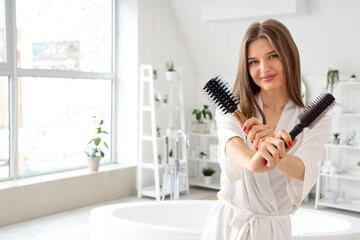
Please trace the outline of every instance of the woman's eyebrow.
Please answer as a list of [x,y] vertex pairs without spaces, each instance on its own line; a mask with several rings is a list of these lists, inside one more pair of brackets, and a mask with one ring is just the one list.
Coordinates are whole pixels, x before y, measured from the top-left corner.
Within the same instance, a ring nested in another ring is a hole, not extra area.
[[270,55],[274,53],[276,53],[276,51],[274,50],[270,52],[265,55]]

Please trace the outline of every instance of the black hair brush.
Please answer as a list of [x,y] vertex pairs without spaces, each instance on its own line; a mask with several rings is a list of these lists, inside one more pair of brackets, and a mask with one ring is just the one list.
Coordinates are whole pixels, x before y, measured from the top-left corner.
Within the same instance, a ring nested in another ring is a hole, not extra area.
[[[202,90],[212,103],[224,114],[230,113],[234,115],[239,121],[243,125],[247,118],[239,111],[238,104],[240,103],[240,99],[235,96],[230,89],[229,85],[223,81],[221,77],[217,76],[209,80],[203,88]],[[335,98],[331,94],[327,93],[322,93],[319,97],[314,100],[298,117],[300,121],[290,132],[292,140],[299,134],[307,127],[312,128],[315,124],[319,122],[324,115],[335,105]]]
[[224,82],[220,76],[218,76],[209,80],[203,88],[202,91],[217,108],[224,114],[230,113],[234,115],[239,121],[243,125],[247,119],[239,110],[238,105],[240,103],[240,99],[234,96],[231,90],[229,85],[225,82]]

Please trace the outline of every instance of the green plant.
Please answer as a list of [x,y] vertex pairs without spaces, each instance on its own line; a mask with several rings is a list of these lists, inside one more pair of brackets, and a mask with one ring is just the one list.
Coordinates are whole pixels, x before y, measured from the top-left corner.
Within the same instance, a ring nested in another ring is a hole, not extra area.
[[211,176],[216,172],[213,168],[209,167],[207,168],[203,168],[202,171],[203,175],[206,176]]
[[158,160],[161,160],[162,159],[162,155],[160,154],[158,154]]
[[359,162],[358,160],[357,165],[360,166],[360,161]]
[[203,156],[207,156],[207,154],[203,152],[200,152],[200,155]]
[[107,149],[109,149],[108,144],[103,140],[105,134],[107,134],[109,133],[103,130],[102,129],[102,125],[104,124],[104,120],[102,119],[98,120],[96,116],[93,116],[93,121],[98,124],[98,127],[96,127],[95,136],[95,137],[91,139],[88,143],[88,145],[92,145],[84,152],[86,153],[88,157],[92,157],[92,158],[100,156],[100,157],[104,157],[106,155],[105,154],[102,147],[101,148],[101,143]]
[[352,73],[351,78],[356,78],[356,76],[357,75],[353,74]]
[[327,82],[326,89],[328,92],[329,90],[332,95],[333,91],[333,90],[338,83],[339,81],[339,71],[337,70],[328,70],[327,77]]
[[169,154],[170,159],[173,155],[173,153],[172,148],[169,153]]
[[196,109],[193,110],[192,115],[195,115],[195,117],[198,123],[203,123],[203,122],[202,118],[207,119],[207,115],[209,119],[212,120],[212,114],[208,108],[208,105],[203,105],[203,109],[202,110]]
[[156,131],[159,132],[161,128],[160,127],[156,127]]
[[176,70],[175,69],[174,62],[173,61],[169,61],[165,64],[167,65],[165,66],[167,71],[170,72],[175,72]]
[[334,133],[333,134],[334,139],[338,139],[338,138],[340,135],[340,133],[336,132]]

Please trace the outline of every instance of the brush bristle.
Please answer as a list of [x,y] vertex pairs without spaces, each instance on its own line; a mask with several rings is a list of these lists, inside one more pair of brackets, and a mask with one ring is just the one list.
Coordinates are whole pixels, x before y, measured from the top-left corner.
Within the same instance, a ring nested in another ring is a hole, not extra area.
[[301,123],[306,127],[312,128],[313,127],[321,120],[330,109],[334,107],[335,103],[335,99],[331,94],[327,93],[323,93],[315,99],[310,105],[310,106],[305,109],[304,110],[298,117]]
[[223,114],[232,113],[233,113],[238,110],[239,99],[234,96],[228,84],[224,82],[220,76],[218,76],[209,80],[206,84],[202,90],[203,92],[215,106],[219,108],[219,109]]

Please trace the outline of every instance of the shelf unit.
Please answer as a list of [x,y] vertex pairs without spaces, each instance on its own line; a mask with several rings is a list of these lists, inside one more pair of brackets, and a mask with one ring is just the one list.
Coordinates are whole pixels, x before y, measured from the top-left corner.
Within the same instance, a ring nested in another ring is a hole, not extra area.
[[209,153],[206,159],[200,158],[199,154],[201,150],[206,153],[211,151],[209,149],[205,150],[205,147],[210,145],[208,144],[203,145],[205,146],[201,146],[201,142],[205,141],[208,142],[212,142],[212,145],[217,145],[217,134],[205,133],[190,132],[188,133],[190,140],[191,146],[189,150],[189,164],[194,164],[193,171],[194,169],[194,176],[189,178],[189,185],[194,186],[212,189],[220,190],[220,181],[219,177],[214,176],[210,184],[206,184],[203,177],[201,172],[203,166],[209,167],[213,167],[216,171],[217,175],[221,172],[216,156],[209,159]]
[[[325,152],[326,152],[324,160],[329,160],[344,169],[344,172],[337,174],[320,173],[320,174],[316,188],[315,209],[316,209],[320,206],[334,208],[351,211],[360,212],[360,195],[356,195],[357,191],[357,187],[360,181],[360,167],[356,166],[356,164],[360,159],[360,147],[358,144],[354,146],[350,146],[343,142],[339,144],[333,144],[329,143],[325,145]],[[360,135],[360,108],[353,102],[355,91],[360,92],[360,82],[340,82],[338,95],[336,95],[337,101],[339,100],[347,106],[351,106],[348,108],[353,112],[335,113],[331,115],[331,132],[340,132],[342,138],[345,138],[349,130],[354,130]],[[334,202],[325,197],[324,190],[328,189],[336,189],[342,191],[341,197]],[[358,135],[356,139],[360,139]]]
[[[137,183],[137,197],[152,197],[159,201],[162,193],[162,179],[166,164],[165,159],[166,154],[164,146],[165,142],[166,129],[172,128],[173,130],[169,137],[170,148],[175,149],[171,144],[174,140],[173,134],[175,130],[181,129],[185,130],[185,117],[183,96],[182,87],[182,81],[153,80],[153,69],[151,65],[140,65],[139,101],[139,125],[138,148]],[[168,95],[168,99],[167,103],[159,101],[158,107],[155,100],[155,89],[161,89]],[[179,155],[180,165],[187,169],[187,150],[183,144]],[[180,189],[181,192],[189,192],[189,182],[186,177],[185,182]],[[160,127],[160,137],[158,136],[157,127]],[[169,188],[165,190],[166,195],[170,194]],[[161,154],[162,158],[161,161],[157,158]]]

